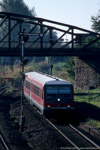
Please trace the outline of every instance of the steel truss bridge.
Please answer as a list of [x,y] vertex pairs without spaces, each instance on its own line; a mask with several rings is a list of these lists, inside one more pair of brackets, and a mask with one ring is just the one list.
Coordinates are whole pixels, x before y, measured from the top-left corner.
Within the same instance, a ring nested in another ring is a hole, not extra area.
[[[39,36],[29,37],[29,41],[25,42],[24,48],[25,56],[80,56],[78,57],[90,56],[92,57],[100,55],[100,51],[99,47],[95,47],[95,43],[98,43],[99,46],[100,35],[99,33],[95,33],[95,32],[84,29],[74,26],[58,22],[41,18],[15,14],[12,13],[0,12],[0,56],[4,56],[17,57],[21,56],[21,40],[26,37],[23,37],[18,34],[21,33],[43,33],[43,37]],[[92,37],[91,40],[86,40],[90,37]]]

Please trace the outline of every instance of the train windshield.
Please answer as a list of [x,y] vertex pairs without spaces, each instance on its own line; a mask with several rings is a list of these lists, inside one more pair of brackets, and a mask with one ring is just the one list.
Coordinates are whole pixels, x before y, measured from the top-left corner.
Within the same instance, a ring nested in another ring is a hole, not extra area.
[[58,97],[67,97],[67,98],[71,96],[71,87],[62,86],[58,87],[53,86],[55,87],[53,87],[49,86],[51,87],[47,87],[46,92],[46,96],[47,98]]

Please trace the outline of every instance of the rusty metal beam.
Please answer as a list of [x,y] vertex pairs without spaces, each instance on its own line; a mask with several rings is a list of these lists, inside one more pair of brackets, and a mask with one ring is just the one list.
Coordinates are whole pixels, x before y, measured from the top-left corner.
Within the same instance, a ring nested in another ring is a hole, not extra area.
[[97,38],[89,43],[85,46],[81,49],[83,49],[87,48],[98,41],[99,39],[100,41],[100,37]]
[[74,29],[72,27],[72,34],[71,38],[72,40],[71,39],[72,43],[72,48],[74,48]]
[[[70,41],[66,43],[66,44],[61,47],[62,48],[64,48],[70,44],[72,44],[76,39],[76,37],[74,38]],[[74,48],[73,45],[72,48]]]
[[0,28],[5,21],[6,21],[7,17],[6,15],[0,24]]
[[[9,30],[11,31],[7,31],[9,32],[1,39],[0,43],[6,38],[13,29],[17,26],[18,22]],[[9,28],[10,28],[10,27],[9,26]]]
[[54,42],[53,43],[49,48],[52,48],[61,38],[62,40],[62,36],[63,38],[66,34],[67,33],[68,33],[70,29],[69,29],[65,32]]
[[[40,47],[43,48],[43,37],[41,37],[40,40]],[[43,33],[42,20],[40,23],[40,33]]]
[[33,30],[34,32],[34,30],[37,26],[36,24],[29,32],[30,34]]
[[12,17],[11,18],[11,19],[15,19],[16,16],[16,19],[20,19],[25,18],[27,20],[28,19],[32,20],[45,22],[59,25],[71,28],[81,31],[86,32],[93,34],[99,35],[100,37],[100,34],[98,33],[96,33],[92,31],[85,29],[75,26],[63,23],[62,23],[55,21],[54,21],[47,19],[37,17],[33,17],[29,16],[16,14],[12,13],[2,12],[0,12],[0,17],[2,17],[2,18],[7,15]]
[[9,30],[8,35],[8,39],[9,47],[8,45],[9,52],[11,49],[11,22],[10,17],[9,15],[8,22],[8,32]]
[[[16,19],[23,20],[23,22],[26,18],[26,22],[27,20],[28,19],[36,21],[40,21],[54,24],[60,25],[66,27],[72,28],[77,30],[90,33],[95,35],[99,35],[100,37],[100,34],[98,33],[96,33],[92,31],[85,29],[75,26],[63,23],[62,23],[55,21],[50,20],[37,17],[33,17],[24,15],[14,14],[14,13],[0,12],[0,17],[3,18],[5,17],[3,16],[10,16],[12,20],[18,20]],[[23,19],[24,17],[25,19]]]

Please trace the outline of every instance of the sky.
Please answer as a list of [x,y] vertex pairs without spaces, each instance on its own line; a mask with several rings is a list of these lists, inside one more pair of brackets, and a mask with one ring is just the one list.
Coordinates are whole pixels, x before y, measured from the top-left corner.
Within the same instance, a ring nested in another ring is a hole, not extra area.
[[92,23],[91,20],[91,16],[96,16],[98,13],[99,8],[100,10],[100,0],[24,0],[25,4],[28,5],[29,8],[32,9],[32,7],[35,7],[35,11],[37,16],[38,17],[51,20],[68,24],[80,27],[85,29],[92,30],[91,27]]

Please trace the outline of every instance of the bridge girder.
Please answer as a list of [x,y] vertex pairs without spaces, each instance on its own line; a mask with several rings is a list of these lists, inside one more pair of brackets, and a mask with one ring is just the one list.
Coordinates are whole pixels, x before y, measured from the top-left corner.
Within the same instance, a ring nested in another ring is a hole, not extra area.
[[[44,48],[37,48],[39,49],[35,48],[34,51],[31,47],[30,49],[28,48],[23,49],[25,50],[25,55],[24,53],[25,57],[29,56],[27,57],[42,56],[40,57],[45,56],[76,56],[84,58],[84,57],[93,58],[99,56],[100,59],[100,50],[99,48],[91,49],[93,48],[87,49],[85,50],[87,51],[81,50],[77,48],[73,49],[75,48],[67,48],[67,50],[64,48],[63,47],[60,51],[59,48],[52,49]],[[0,50],[0,56],[16,57],[20,57],[21,55],[21,48],[19,48],[21,47],[17,48],[14,52],[13,47],[9,53],[9,50],[8,52],[6,48],[0,48],[3,50]]]
[[[95,55],[100,55],[99,48],[96,48],[92,45],[97,42],[98,42],[100,38],[100,34],[98,33],[74,26],[54,21],[36,17],[22,15],[10,13],[2,12],[0,12],[0,22],[1,20],[0,26],[0,30],[1,34],[0,39],[0,56],[9,56],[13,57],[20,56],[21,54],[21,50],[20,41],[22,38],[18,33],[23,31],[24,27],[26,27],[26,31],[24,32],[33,33],[43,33],[44,37],[35,37],[29,41],[25,43],[25,56],[76,56]],[[89,36],[93,36],[93,40],[89,42],[83,43],[84,39],[88,38]],[[55,32],[60,35],[56,36]],[[67,35],[68,40],[65,40],[65,39]]]

